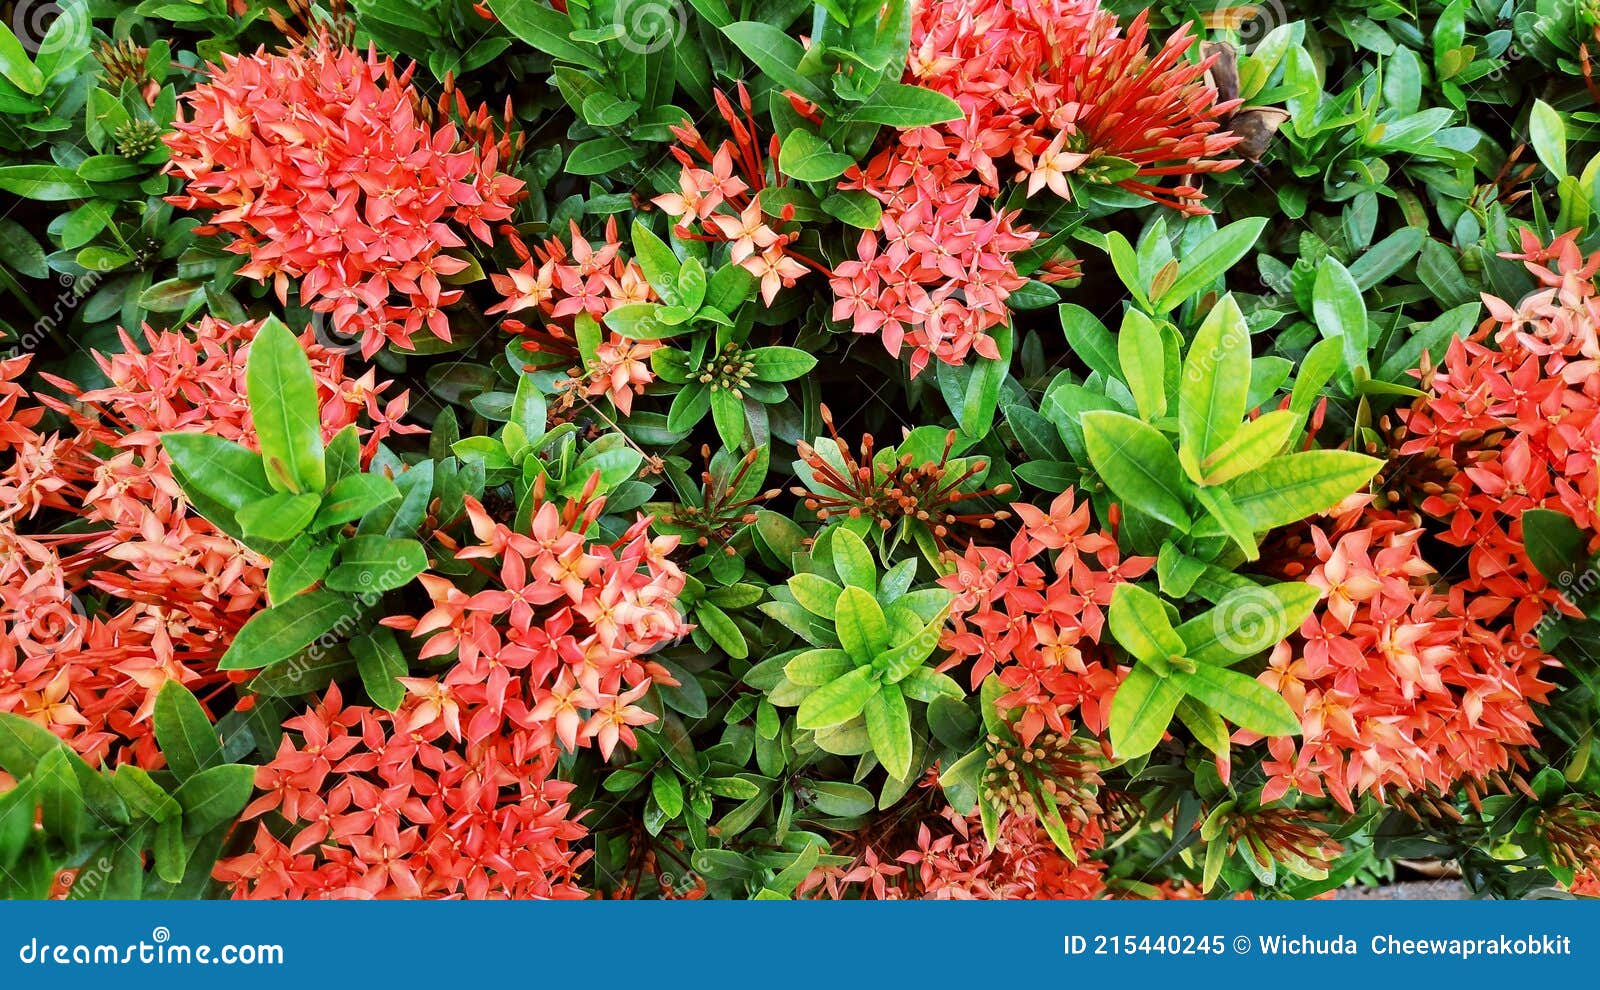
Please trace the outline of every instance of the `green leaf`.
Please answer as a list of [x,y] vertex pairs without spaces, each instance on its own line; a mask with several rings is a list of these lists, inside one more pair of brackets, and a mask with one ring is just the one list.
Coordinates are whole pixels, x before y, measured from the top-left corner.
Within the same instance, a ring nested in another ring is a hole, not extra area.
[[822,200],[820,206],[824,213],[850,226],[865,230],[877,230],[881,223],[882,204],[863,190],[843,190],[831,194]]
[[889,635],[887,622],[881,608],[871,592],[855,586],[846,586],[839,597],[834,618],[839,640],[844,650],[861,663],[869,663],[887,648]]
[[1351,370],[1367,367],[1368,335],[1366,311],[1360,288],[1344,266],[1332,258],[1326,258],[1319,264],[1313,290],[1313,316],[1324,337],[1341,340],[1346,367]]
[[1126,414],[1105,410],[1096,410],[1083,413],[1081,420],[1087,452],[1095,470],[1119,500],[1183,531],[1188,531],[1190,521],[1183,492],[1183,470],[1169,441],[1154,427]]
[[85,824],[85,807],[84,798],[67,752],[64,748],[56,748],[45,754],[38,762],[29,778],[41,810],[40,820],[44,833],[60,841],[72,852],[79,848]]
[[268,578],[268,595],[273,604],[285,601],[321,580],[326,574],[336,549],[335,544],[317,541],[308,533],[300,536],[286,550],[274,556]]
[[321,502],[320,495],[313,493],[293,494],[286,492],[278,492],[244,507],[235,514],[239,525],[247,537],[278,543],[291,542],[310,525]]
[[153,713],[153,725],[158,745],[172,772],[181,782],[210,767],[223,765],[224,759],[219,737],[203,707],[191,692],[175,679],[169,679],[158,693]]
[[604,175],[636,163],[638,150],[628,142],[618,137],[602,137],[584,141],[573,147],[567,159],[565,169],[569,174],[585,176]]
[[361,607],[350,596],[323,590],[306,592],[254,615],[240,630],[218,664],[219,669],[228,670],[262,668],[286,659],[301,651],[342,622],[350,622]]
[[1165,734],[1185,693],[1174,680],[1160,676],[1147,666],[1138,663],[1118,687],[1112,701],[1109,719],[1109,730],[1114,750],[1119,759],[1133,759],[1152,751]]
[[341,545],[337,563],[325,578],[326,587],[334,591],[362,593],[389,591],[406,585],[427,567],[427,555],[422,543],[412,539],[392,539],[384,535],[357,536]]
[[784,674],[792,683],[803,686],[819,686],[824,685],[844,675],[858,665],[843,649],[815,649],[799,653],[784,665]]
[[1222,667],[1201,664],[1192,672],[1175,672],[1174,679],[1181,683],[1182,691],[1240,727],[1263,736],[1287,736],[1300,734],[1300,723],[1288,703],[1278,694],[1248,675]]
[[675,819],[682,813],[684,805],[684,796],[681,783],[676,773],[669,768],[665,767],[653,773],[651,783],[651,793],[657,805],[668,819]]
[[745,437],[745,408],[743,399],[734,395],[732,391],[725,389],[719,389],[710,393],[710,402],[713,419],[719,436],[727,447],[736,449],[743,446]]
[[879,688],[871,679],[873,671],[869,666],[858,667],[807,695],[798,708],[796,715],[796,725],[802,729],[823,729],[849,721],[861,714],[870,696]]
[[941,610],[915,633],[873,659],[874,666],[881,670],[887,683],[900,683],[922,669],[922,665],[938,646],[948,613],[948,608]]
[[1259,468],[1281,452],[1298,426],[1299,416],[1286,408],[1265,413],[1254,420],[1248,421],[1227,441],[1214,449],[1199,465],[1202,477],[1194,480],[1205,485],[1219,485]]
[[380,625],[367,634],[353,638],[349,644],[364,688],[373,702],[389,712],[397,711],[406,698],[406,689],[396,679],[409,675],[408,665],[392,630]]
[[1217,487],[1201,487],[1196,489],[1196,496],[1206,513],[1206,524],[1214,526],[1233,541],[1249,562],[1259,559],[1259,546],[1250,521],[1244,517],[1225,490]]
[[811,103],[826,104],[831,102],[821,88],[801,73],[799,68],[806,55],[805,48],[778,27],[758,21],[740,21],[725,26],[721,30],[759,69],[782,87],[791,90]]
[[1250,251],[1257,241],[1267,222],[1267,217],[1251,217],[1234,222],[1207,236],[1195,250],[1186,253],[1180,260],[1179,274],[1170,287],[1156,302],[1156,308],[1161,311],[1175,307],[1225,274]]
[[1523,541],[1529,559],[1541,574],[1556,587],[1565,591],[1571,590],[1576,577],[1588,563],[1588,538],[1570,517],[1558,511],[1543,509],[1524,510],[1521,517]]
[[815,781],[808,784],[812,794],[812,805],[823,814],[838,817],[852,817],[870,812],[876,802],[871,792],[860,786],[839,781]]
[[1184,623],[1176,630],[1185,645],[1185,656],[1200,664],[1226,665],[1268,650],[1299,628],[1321,597],[1321,591],[1315,586],[1299,582],[1281,582],[1274,585],[1243,587],[1230,592],[1212,609]]
[[897,780],[905,780],[911,772],[912,746],[910,715],[902,693],[894,684],[885,685],[867,700],[864,710],[867,730],[874,752],[890,776]]
[[790,381],[809,373],[818,364],[815,356],[799,349],[785,346],[769,346],[746,351],[744,357],[751,362],[755,376],[760,381],[777,383]]
[[735,659],[743,659],[749,656],[749,646],[738,626],[720,607],[708,601],[702,601],[696,608],[695,616],[698,623],[724,653]]
[[824,182],[838,177],[857,162],[853,157],[834,151],[826,142],[802,128],[797,128],[789,133],[782,143],[779,155],[779,170],[784,174],[804,182]]
[[1123,379],[1116,341],[1100,320],[1090,311],[1082,306],[1068,303],[1058,307],[1062,328],[1070,349],[1093,370],[1112,378]]
[[872,553],[861,538],[847,529],[837,528],[832,533],[830,546],[834,568],[846,585],[862,589],[872,594],[877,593],[877,565]]
[[1535,99],[1529,120],[1530,141],[1540,162],[1550,171],[1558,183],[1567,176],[1567,142],[1565,126],[1560,113],[1543,100]]
[[247,395],[265,463],[268,482],[277,490],[298,493],[320,493],[325,487],[325,465],[317,388],[310,366],[298,340],[280,321],[270,316],[261,326],[249,350],[246,373]]
[[893,82],[884,82],[851,116],[851,120],[886,124],[902,130],[933,125],[961,119],[964,114],[959,103],[944,94],[920,87]]
[[[44,91],[46,80],[43,74],[29,57],[26,50],[12,30],[4,23],[0,23],[0,74],[28,95],[39,95]],[[25,15],[21,20],[33,27]],[[26,14],[27,7],[20,12]]]
[[573,26],[568,15],[545,5],[541,0],[489,0],[488,6],[498,20],[509,32],[538,50],[554,57],[579,65],[597,69],[601,68],[598,53],[569,39]]
[[1117,342],[1119,362],[1126,382],[1135,399],[1140,417],[1147,422],[1152,422],[1165,415],[1167,408],[1165,350],[1161,332],[1151,320],[1138,310],[1129,310],[1125,316]]
[[173,463],[186,490],[192,486],[211,500],[235,513],[247,505],[271,496],[273,491],[266,476],[262,457],[239,444],[208,433],[166,433],[161,436],[162,447]]
[[1140,660],[1154,665],[1161,671],[1169,659],[1184,656],[1184,643],[1172,626],[1165,606],[1158,597],[1136,584],[1124,583],[1116,585],[1107,616],[1108,626],[1117,643]]
[[372,509],[399,498],[401,493],[395,483],[385,476],[374,474],[353,474],[335,483],[322,503],[312,525],[314,529],[320,530],[358,520]]
[[1212,309],[1197,332],[1184,363],[1180,390],[1178,417],[1180,450],[1196,464],[1203,464],[1238,431],[1245,412],[1251,372],[1251,352],[1248,326],[1230,293],[1223,297]]
[[256,767],[242,764],[228,764],[207,769],[184,782],[173,795],[184,809],[185,830],[191,834],[198,834],[235,819],[248,801],[254,790]]
[[1314,450],[1292,453],[1274,458],[1261,468],[1243,476],[1229,484],[1226,489],[1236,507],[1257,534],[1292,523],[1327,510],[1348,496],[1362,489],[1383,464],[1377,459],[1350,451],[1330,450]]

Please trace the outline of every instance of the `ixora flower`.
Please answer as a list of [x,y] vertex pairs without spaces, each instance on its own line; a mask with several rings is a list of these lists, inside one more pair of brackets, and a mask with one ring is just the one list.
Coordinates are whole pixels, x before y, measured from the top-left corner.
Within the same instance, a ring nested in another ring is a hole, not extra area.
[[614,543],[596,542],[588,535],[604,505],[588,493],[566,502],[545,499],[539,487],[528,533],[493,520],[475,499],[465,506],[475,540],[456,551],[489,581],[470,595],[444,576],[422,576],[432,607],[420,616],[390,616],[382,624],[422,639],[421,660],[454,657],[439,677],[404,677],[405,699],[394,713],[361,706],[344,707],[337,687],[330,688],[321,705],[285,725],[294,732],[256,776],[263,795],[244,812],[247,819],[274,812],[292,827],[287,842],[265,825],[257,831],[252,851],[219,863],[218,874],[241,897],[579,897],[574,873],[589,855],[574,844],[586,834],[567,799],[574,785],[556,778],[561,753],[593,745],[607,759],[618,746],[635,746],[634,729],[657,718],[637,705],[652,685],[678,683],[646,654],[689,631],[673,605],[685,576],[668,558],[678,538],[651,536],[643,517]]
[[501,326],[519,336],[531,368],[576,358],[583,362],[558,383],[562,390],[555,412],[564,413],[583,398],[606,395],[624,417],[631,414],[633,397],[655,380],[649,355],[662,345],[655,341],[636,341],[609,330],[587,358],[581,353],[576,325],[580,320],[602,321],[606,314],[620,306],[653,301],[657,298],[637,262],[621,256],[616,222],[613,217],[606,222],[604,242],[596,247],[583,237],[575,221],[571,223],[570,247],[554,236],[531,250],[513,231],[506,238],[524,262],[504,274],[491,274],[491,282],[505,300],[485,310],[486,315],[523,313],[527,316],[507,318]]
[[[205,696],[230,683],[216,663],[244,622],[265,603],[265,561],[196,515],[183,496],[158,436],[168,431],[205,431],[254,446],[255,434],[244,392],[245,361],[257,324],[204,319],[186,330],[123,335],[121,353],[95,356],[110,385],[87,391],[53,375],[47,378],[73,400],[40,399],[72,427],[67,433],[36,434],[42,407],[19,407],[20,393],[8,389],[0,398],[12,413],[0,484],[0,711],[22,714],[61,737],[92,763],[130,762],[157,768],[163,761],[151,734],[150,715],[158,691],[170,678]],[[346,377],[343,356],[317,347],[308,331],[304,339],[316,378],[326,436],[364,419],[367,457],[382,439],[418,429],[398,423],[407,408],[405,394],[382,402],[387,383]],[[18,376],[26,360],[0,366],[7,379]],[[78,523],[67,530],[58,528],[63,517]]]
[[[864,190],[883,203],[882,227],[862,234],[854,257],[836,266],[831,283],[836,302],[831,316],[860,333],[879,334],[893,356],[910,347],[910,372],[915,376],[933,359],[962,365],[969,353],[997,357],[992,331],[1011,318],[1006,300],[1027,281],[1013,259],[1040,236],[1021,222],[1019,211],[999,205],[1005,182],[1020,182],[1029,199],[1044,195],[1073,199],[1072,182],[1107,183],[1186,213],[1206,213],[1194,176],[1234,168],[1241,160],[1218,157],[1239,140],[1221,128],[1238,101],[1224,102],[1203,80],[1213,58],[1192,63],[1184,58],[1195,39],[1181,28],[1153,55],[1147,49],[1147,12],[1140,12],[1124,34],[1114,13],[1100,8],[1097,0],[935,0],[915,5],[906,81],[945,94],[960,106],[963,116],[950,123],[904,131],[865,167],[848,171],[843,188]],[[1075,275],[1072,265],[1047,266],[1040,277],[1055,282]],[[1170,177],[1180,177],[1177,186],[1159,184]]]
[[779,233],[768,220],[785,227],[794,219],[792,204],[771,215],[762,205],[760,194],[768,188],[782,189],[786,179],[778,169],[779,141],[774,134],[764,156],[748,92],[742,83],[737,86],[738,111],[721,90],[713,93],[718,110],[733,135],[713,151],[690,120],[670,128],[680,144],[670,149],[680,165],[679,192],[657,196],[653,203],[676,220],[675,235],[681,239],[730,243],[730,261],[744,268],[758,283],[763,300],[770,306],[781,289],[792,285],[811,268],[828,275],[827,269],[793,247],[799,232]]
[[941,643],[950,653],[945,669],[971,659],[971,680],[974,689],[993,671],[1006,691],[997,703],[1004,709],[1022,709],[1016,731],[1024,744],[1030,744],[1046,729],[1070,737],[1074,728],[1069,718],[1075,712],[1088,730],[1101,735],[1106,730],[1111,700],[1124,673],[1099,643],[1105,627],[1105,612],[1116,584],[1138,579],[1156,564],[1152,557],[1123,557],[1112,537],[1091,530],[1088,503],[1078,504],[1071,488],[1056,498],[1047,512],[1022,502],[1012,505],[1023,524],[1009,549],[971,545],[955,562],[956,570],[939,581],[956,595],[951,612],[951,629]]
[[1323,591],[1320,603],[1294,636],[1277,645],[1260,680],[1285,698],[1301,722],[1302,738],[1271,738],[1264,801],[1274,801],[1293,789],[1319,796],[1326,793],[1347,810],[1353,810],[1353,797],[1372,792],[1380,797],[1448,792],[1461,782],[1480,788],[1503,772],[1526,766],[1520,748],[1534,744],[1535,704],[1543,704],[1554,686],[1539,677],[1549,658],[1526,648],[1507,623],[1476,603],[1466,609],[1463,589],[1437,586],[1435,570],[1421,555],[1419,519],[1369,507],[1357,496],[1339,513],[1283,542],[1274,555],[1283,576],[1301,579]]
[[391,59],[344,49],[322,34],[282,53],[225,57],[209,70],[209,80],[186,95],[189,115],[166,140],[172,154],[170,169],[186,178],[185,192],[168,200],[181,208],[215,211],[205,229],[235,236],[228,249],[249,257],[239,274],[273,282],[280,301],[286,299],[290,280],[297,280],[301,301],[317,312],[329,314],[339,333],[359,338],[363,354],[370,356],[386,343],[406,348],[422,329],[448,342],[452,337],[445,309],[460,298],[461,289],[447,287],[447,280],[468,268],[463,232],[490,244],[490,224],[507,219],[523,183],[498,170],[513,146],[508,138],[472,137],[450,124],[437,128],[409,81],[414,66],[399,74]]

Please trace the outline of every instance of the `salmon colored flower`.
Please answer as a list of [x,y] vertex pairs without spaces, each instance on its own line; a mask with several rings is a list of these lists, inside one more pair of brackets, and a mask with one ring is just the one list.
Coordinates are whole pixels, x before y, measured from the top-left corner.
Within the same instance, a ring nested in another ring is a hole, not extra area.
[[322,36],[281,54],[224,55],[220,64],[207,67],[209,80],[184,95],[190,113],[165,139],[173,154],[169,168],[186,179],[185,191],[169,200],[182,209],[215,211],[203,231],[232,234],[229,250],[249,257],[239,274],[272,282],[281,301],[296,279],[301,301],[316,312],[329,314],[336,332],[359,340],[363,355],[370,356],[387,343],[407,349],[418,331],[451,340],[447,308],[462,295],[446,281],[468,267],[463,231],[488,244],[491,224],[509,217],[523,183],[499,171],[502,148],[471,139],[451,125],[436,128],[410,80],[414,66],[398,73],[393,62],[370,51],[365,57]]

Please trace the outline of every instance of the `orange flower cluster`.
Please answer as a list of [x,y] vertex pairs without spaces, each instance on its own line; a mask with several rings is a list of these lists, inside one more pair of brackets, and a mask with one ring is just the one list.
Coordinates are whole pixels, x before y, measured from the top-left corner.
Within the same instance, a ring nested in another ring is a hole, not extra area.
[[[680,165],[680,191],[656,197],[652,202],[676,220],[674,234],[681,239],[731,243],[730,260],[745,269],[758,282],[763,300],[770,306],[781,288],[791,286],[811,267],[821,267],[790,247],[799,233],[781,233],[770,225],[760,201],[760,192],[769,186],[766,168],[769,159],[773,166],[772,185],[781,188],[786,178],[776,169],[780,144],[776,135],[771,137],[764,157],[748,92],[741,82],[736,89],[743,117],[720,90],[713,93],[716,105],[733,136],[713,151],[690,120],[670,128],[681,144],[670,149]],[[793,205],[785,205],[775,217],[782,225],[793,219]]]
[[[1029,745],[1047,728],[1068,738],[1074,732],[1066,717],[1075,711],[1093,733],[1105,732],[1111,699],[1124,673],[1099,646],[1112,593],[1117,584],[1138,579],[1155,565],[1154,557],[1122,557],[1114,539],[1103,533],[1091,532],[1088,502],[1077,504],[1070,488],[1055,499],[1047,513],[1024,502],[1011,506],[1023,523],[1009,550],[972,544],[956,562],[956,570],[939,582],[955,594],[949,630],[940,645],[951,653],[941,670],[972,659],[971,683],[975,689],[993,671],[1008,692],[997,703],[1005,709],[1024,709],[1014,731]],[[1055,553],[1049,576],[1038,558],[1047,551]]]
[[[135,762],[148,768],[162,765],[148,722],[156,694],[167,679],[176,679],[201,695],[228,682],[214,666],[240,626],[264,603],[265,562],[190,511],[158,440],[162,431],[202,430],[254,445],[244,387],[245,360],[256,324],[233,325],[208,318],[185,331],[144,331],[145,352],[125,333],[122,354],[96,359],[111,385],[85,393],[65,380],[45,376],[75,401],[40,400],[70,421],[70,431],[36,435],[41,408],[16,409],[16,388],[7,382],[0,403],[13,409],[5,440],[9,455],[0,471],[0,711],[22,714],[57,734],[91,762]],[[327,436],[368,414],[367,452],[385,436],[414,429],[396,423],[407,407],[405,395],[378,405],[385,384],[345,378],[342,358],[308,342],[307,346],[323,403],[323,423]],[[120,605],[119,610],[90,613],[84,603],[92,592]],[[27,363],[25,358],[0,364],[0,375],[14,379]],[[64,519],[80,525],[57,529]]]
[[[1148,14],[1141,12],[1124,35],[1114,14],[1090,0],[932,0],[915,8],[906,81],[947,95],[959,104],[965,116],[949,123],[907,130],[865,167],[848,172],[845,187],[866,190],[884,205],[882,231],[863,234],[854,259],[836,267],[834,319],[853,321],[856,332],[881,334],[891,355],[909,345],[913,376],[933,358],[960,365],[969,351],[996,356],[989,331],[1010,318],[1006,299],[1027,280],[1018,274],[1012,257],[1038,238],[998,204],[1007,159],[1031,197],[1045,189],[1064,200],[1070,198],[1069,175],[1095,182],[1113,182],[1129,192],[1188,213],[1202,213],[1203,194],[1188,176],[1234,168],[1240,160],[1216,158],[1239,140],[1219,128],[1236,103],[1217,103],[1217,92],[1201,81],[1210,63],[1185,61],[1194,38],[1181,28],[1153,56],[1146,50]],[[1047,281],[1072,277],[1074,266],[1058,263],[1043,270]],[[1171,188],[1157,184],[1172,175],[1186,178]]]
[[444,309],[459,299],[462,290],[446,287],[446,280],[469,267],[462,230],[490,244],[492,223],[508,218],[523,183],[498,171],[501,147],[459,136],[454,124],[435,129],[409,80],[414,66],[398,74],[392,60],[343,48],[324,37],[280,54],[225,55],[221,65],[210,67],[210,81],[184,95],[191,114],[165,139],[172,152],[171,168],[187,179],[185,193],[169,199],[180,208],[216,210],[206,230],[230,232],[236,239],[228,249],[250,257],[239,274],[274,282],[280,300],[286,299],[289,280],[299,280],[300,300],[316,312],[329,314],[337,332],[360,339],[363,354],[370,357],[387,342],[409,349],[412,336],[423,329],[446,341],[452,338]]
[[263,824],[251,851],[219,864],[219,874],[242,897],[578,897],[573,872],[588,857],[571,846],[586,834],[566,802],[573,785],[554,778],[561,753],[594,743],[606,759],[618,745],[635,746],[634,728],[656,718],[636,705],[653,683],[677,683],[645,654],[688,631],[673,605],[685,576],[668,558],[677,537],[651,537],[643,517],[614,544],[592,543],[587,535],[604,501],[586,494],[559,506],[536,491],[537,506],[528,534],[491,520],[476,501],[468,500],[468,514],[477,541],[456,554],[480,567],[489,584],[471,595],[446,578],[422,575],[434,607],[420,617],[393,616],[382,623],[426,638],[420,659],[455,657],[441,677],[404,678],[407,696],[397,713],[345,706],[333,688],[322,706],[287,724],[295,733],[256,777],[263,796],[245,811],[246,819],[276,810],[293,831],[286,843]]
[[1433,487],[1426,488],[1421,510],[1450,524],[1444,540],[1468,549],[1475,614],[1486,618],[1507,612],[1519,635],[1528,635],[1558,596],[1529,563],[1522,546],[1520,517],[1529,508],[1560,510],[1591,534],[1597,529],[1595,508],[1600,486],[1595,454],[1600,450],[1600,348],[1596,328],[1600,311],[1594,276],[1600,269],[1600,252],[1584,258],[1571,232],[1543,247],[1531,230],[1522,230],[1522,252],[1505,256],[1522,261],[1543,287],[1514,306],[1493,297],[1484,297],[1491,316],[1471,339],[1452,342],[1442,367],[1424,372],[1423,385],[1431,394],[1400,414],[1408,435],[1399,451],[1411,467],[1444,475]]
[[1554,686],[1538,679],[1547,657],[1523,647],[1513,630],[1482,607],[1482,594],[1462,587],[1436,587],[1434,569],[1421,555],[1415,521],[1367,507],[1359,496],[1345,510],[1322,525],[1307,525],[1308,539],[1289,541],[1280,559],[1284,576],[1304,580],[1323,590],[1323,599],[1295,636],[1277,645],[1260,680],[1286,698],[1302,723],[1302,739],[1271,738],[1262,801],[1275,801],[1293,788],[1312,795],[1327,793],[1346,810],[1353,810],[1353,797],[1366,793],[1448,791],[1463,780],[1478,785],[1495,773],[1522,763],[1518,748],[1534,744],[1534,703],[1542,703]]

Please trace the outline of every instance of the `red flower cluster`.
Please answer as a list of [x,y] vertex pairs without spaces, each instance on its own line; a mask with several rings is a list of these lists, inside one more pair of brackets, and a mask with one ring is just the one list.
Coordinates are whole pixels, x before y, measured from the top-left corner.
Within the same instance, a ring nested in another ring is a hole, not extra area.
[[1504,622],[1496,622],[1479,589],[1436,587],[1434,568],[1421,557],[1415,521],[1366,507],[1362,496],[1324,525],[1307,525],[1309,538],[1286,540],[1281,557],[1284,576],[1305,580],[1324,591],[1320,603],[1295,636],[1277,645],[1260,680],[1284,696],[1302,723],[1300,746],[1290,737],[1271,738],[1264,801],[1280,799],[1291,787],[1320,797],[1325,789],[1345,810],[1353,810],[1353,796],[1365,793],[1447,791],[1462,780],[1477,783],[1522,761],[1517,747],[1535,744],[1533,703],[1542,703],[1554,686],[1538,679],[1545,657],[1524,647]]
[[1515,306],[1485,295],[1490,317],[1470,340],[1453,340],[1442,367],[1423,372],[1423,386],[1433,394],[1400,414],[1408,433],[1400,450],[1414,468],[1441,476],[1424,490],[1423,511],[1450,523],[1442,539],[1469,550],[1476,614],[1497,615],[1509,609],[1518,635],[1528,635],[1557,596],[1529,563],[1522,545],[1520,517],[1527,508],[1558,509],[1590,533],[1597,529],[1595,507],[1600,485],[1595,453],[1600,450],[1600,351],[1595,329],[1600,307],[1593,278],[1600,269],[1600,253],[1585,258],[1575,244],[1576,230],[1543,247],[1531,231],[1522,230],[1522,253],[1506,255],[1522,262],[1544,287]]
[[[1076,710],[1086,727],[1097,734],[1105,732],[1111,699],[1124,674],[1099,647],[1106,614],[1116,584],[1137,579],[1154,567],[1155,558],[1133,557],[1123,560],[1114,539],[1101,532],[1090,533],[1089,504],[1077,504],[1071,488],[1056,498],[1047,513],[1023,502],[1012,506],[1023,524],[1009,551],[972,544],[956,562],[956,571],[939,581],[956,595],[951,610],[951,627],[940,644],[951,653],[941,670],[971,659],[973,688],[994,671],[1008,692],[997,703],[1004,709],[1024,709],[1014,731],[1029,745],[1047,728],[1068,738],[1073,734],[1066,717]],[[1048,550],[1055,553],[1050,576],[1037,559]]]
[[[25,715],[64,739],[92,763],[132,761],[147,767],[161,766],[147,719],[159,688],[172,677],[199,693],[227,682],[214,666],[235,633],[264,601],[265,562],[189,510],[158,441],[162,431],[202,430],[255,445],[244,389],[245,358],[256,324],[233,325],[207,318],[184,332],[144,332],[145,352],[125,333],[122,354],[96,358],[111,385],[88,393],[57,377],[48,378],[77,402],[42,401],[70,420],[72,430],[43,437],[33,432],[42,409],[15,407],[19,393],[7,380],[0,401],[12,414],[3,436],[10,455],[0,472],[0,710]],[[383,384],[344,377],[342,356],[307,343],[321,397],[326,436],[368,414],[367,451],[390,433],[414,430],[396,424],[407,405],[403,395],[379,406]],[[107,596],[121,608],[89,615],[81,597],[93,592]],[[0,364],[0,375],[9,381],[22,371],[26,358]],[[82,523],[58,532],[59,515]]]
[[246,818],[276,810],[295,830],[286,843],[262,825],[252,851],[219,864],[218,874],[243,897],[579,897],[573,874],[587,856],[571,848],[585,833],[566,802],[572,786],[553,777],[561,753],[594,742],[605,758],[619,745],[634,746],[633,728],[655,719],[636,705],[653,683],[676,684],[664,668],[644,658],[648,652],[688,631],[673,605],[685,577],[667,558],[678,538],[651,537],[642,518],[614,544],[591,543],[586,535],[603,506],[587,494],[560,507],[535,493],[540,502],[526,535],[494,521],[472,500],[467,508],[477,543],[459,549],[457,557],[478,564],[491,584],[471,595],[443,577],[422,575],[435,606],[426,615],[388,617],[383,624],[426,638],[420,659],[456,657],[440,678],[406,678],[407,699],[396,713],[343,706],[335,688],[321,707],[287,724],[300,738],[288,738],[256,778],[265,795],[246,810]]
[[[952,97],[965,113],[960,121],[906,131],[845,185],[873,194],[884,206],[882,232],[862,235],[857,259],[838,266],[832,284],[836,299],[834,320],[852,320],[858,333],[881,333],[891,355],[910,345],[913,376],[933,357],[959,365],[971,349],[991,358],[996,350],[986,332],[1008,319],[1007,297],[1024,283],[1010,256],[1032,244],[1038,233],[1016,226],[1016,215],[989,203],[987,219],[977,214],[980,203],[1001,193],[1001,163],[1010,158],[1031,197],[1046,188],[1063,199],[1070,198],[1069,174],[1109,183],[1185,212],[1202,213],[1200,189],[1188,180],[1170,189],[1156,184],[1167,177],[1228,170],[1240,162],[1215,158],[1238,141],[1219,123],[1234,107],[1201,81],[1210,63],[1183,60],[1194,39],[1182,28],[1152,57],[1146,50],[1146,15],[1142,12],[1123,35],[1114,14],[1090,0],[931,0],[915,10],[906,80]],[[1046,279],[1070,278],[1072,267],[1046,267]]]
[[281,54],[225,55],[208,82],[185,94],[191,113],[166,140],[173,153],[170,167],[188,180],[185,194],[169,198],[179,208],[216,210],[207,230],[224,230],[237,238],[228,249],[250,257],[240,274],[273,282],[284,300],[290,278],[299,280],[300,299],[314,311],[328,313],[339,333],[360,337],[363,355],[372,356],[386,341],[405,348],[422,328],[447,341],[451,330],[443,310],[462,295],[443,281],[469,267],[468,260],[449,252],[466,246],[463,229],[489,244],[491,223],[508,218],[523,183],[498,171],[501,150],[487,141],[462,140],[453,124],[435,130],[409,81],[413,67],[398,75],[392,61],[371,52],[365,57],[323,38]]

